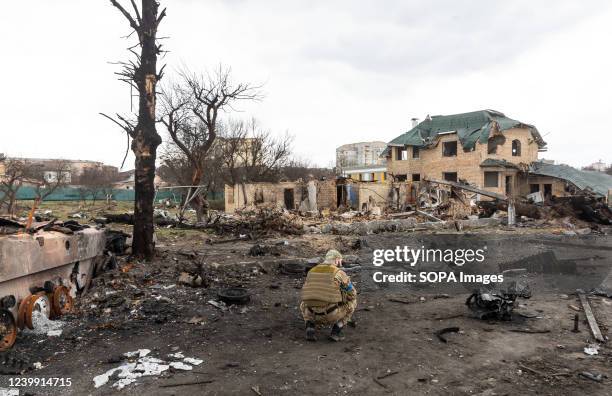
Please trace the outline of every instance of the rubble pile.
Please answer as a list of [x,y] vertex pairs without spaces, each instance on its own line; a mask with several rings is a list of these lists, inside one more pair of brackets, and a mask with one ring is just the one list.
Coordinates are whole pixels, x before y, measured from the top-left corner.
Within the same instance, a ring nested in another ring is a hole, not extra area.
[[612,211],[608,205],[598,200],[593,195],[583,194],[567,197],[555,198],[551,203],[551,209],[560,217],[571,216],[587,222],[605,225],[612,225]]
[[207,227],[212,229],[219,234],[249,235],[254,236],[263,236],[272,233],[277,233],[293,235],[302,235],[304,232],[304,223],[302,219],[299,215],[291,213],[286,210],[278,208],[269,208],[264,207],[251,210],[246,210],[239,212],[234,216],[230,216],[218,217],[217,221],[207,225]]

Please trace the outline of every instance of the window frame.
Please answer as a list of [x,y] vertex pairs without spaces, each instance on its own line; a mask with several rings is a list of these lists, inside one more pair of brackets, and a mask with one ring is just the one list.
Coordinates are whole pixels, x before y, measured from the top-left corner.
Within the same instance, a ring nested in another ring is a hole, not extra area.
[[409,160],[408,159],[408,151],[406,146],[402,146],[404,147],[396,147],[396,160],[401,161]]
[[[522,153],[521,154],[522,148],[522,144],[520,140],[518,139],[514,139],[512,142],[511,146],[512,156],[515,157],[521,157]],[[515,146],[516,143],[516,148]]]
[[[486,188],[499,188],[499,182],[500,172],[498,171],[484,171],[483,178],[484,178],[483,182],[483,186]],[[495,185],[489,185],[487,184],[488,178],[487,180],[487,175],[492,175],[490,174],[495,174]]]
[[[458,141],[456,140],[452,141],[450,141],[442,142],[442,157],[456,157],[458,153]],[[454,154],[447,155],[446,152],[446,146],[453,144],[454,144]]]
[[[446,181],[455,182],[455,183],[458,182],[458,172],[454,171],[456,172],[442,172],[442,179]],[[453,174],[455,175],[454,180],[450,179],[447,178],[447,175],[451,175]]]

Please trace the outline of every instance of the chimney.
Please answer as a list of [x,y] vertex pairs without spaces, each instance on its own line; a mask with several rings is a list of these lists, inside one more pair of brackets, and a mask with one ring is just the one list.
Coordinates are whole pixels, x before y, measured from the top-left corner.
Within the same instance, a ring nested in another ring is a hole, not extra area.
[[419,123],[419,119],[417,118],[412,118],[411,120],[412,124],[412,128],[416,127]]

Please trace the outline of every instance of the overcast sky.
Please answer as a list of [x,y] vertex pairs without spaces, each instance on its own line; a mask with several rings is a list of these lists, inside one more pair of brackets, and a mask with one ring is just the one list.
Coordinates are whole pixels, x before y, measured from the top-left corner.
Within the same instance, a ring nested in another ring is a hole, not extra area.
[[[322,166],[332,163],[336,146],[352,142],[374,140],[388,141],[410,128],[410,118],[491,108],[524,122],[536,125],[548,143],[549,151],[540,156],[581,167],[601,159],[612,163],[612,91],[610,38],[612,34],[612,2],[606,1],[415,1],[387,0],[370,1],[174,0],[161,2],[169,14],[159,29],[169,52],[162,61],[168,64],[167,80],[182,64],[197,72],[222,63],[232,67],[234,79],[264,84],[265,99],[259,103],[241,107],[240,117],[256,116],[271,131],[295,135],[295,153]],[[126,59],[129,42],[122,38],[130,31],[124,18],[105,0],[33,0],[4,3],[0,19],[2,41],[0,151],[13,156],[50,157],[97,160],[119,166],[125,149],[125,136],[98,112],[130,112],[130,88],[115,79],[116,66],[108,62]]]

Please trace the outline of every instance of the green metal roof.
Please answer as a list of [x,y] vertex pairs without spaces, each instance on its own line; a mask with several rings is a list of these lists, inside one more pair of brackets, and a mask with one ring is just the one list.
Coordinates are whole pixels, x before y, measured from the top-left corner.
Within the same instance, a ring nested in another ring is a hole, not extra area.
[[573,184],[580,189],[583,190],[588,188],[597,194],[605,197],[608,193],[608,189],[612,189],[612,176],[602,172],[594,171],[585,171],[574,168],[567,165],[558,165],[539,162],[535,162],[530,165],[529,172],[536,175],[549,176],[565,180]]
[[504,159],[500,159],[486,158],[480,165],[480,167],[497,167],[510,168],[519,169],[519,166]]
[[[493,123],[497,123],[500,131],[508,130],[512,128],[521,127],[529,129],[540,148],[546,146],[545,142],[538,131],[534,126],[517,121],[506,117],[503,113],[493,110],[483,110],[466,113],[449,115],[441,115],[430,117],[426,119],[413,128],[389,142],[387,146],[402,146],[406,145],[419,146],[426,146],[434,142],[436,138],[440,133],[456,131],[462,146],[466,152],[474,148],[477,141],[481,143],[487,143]],[[388,147],[383,154],[385,156],[388,152]]]

